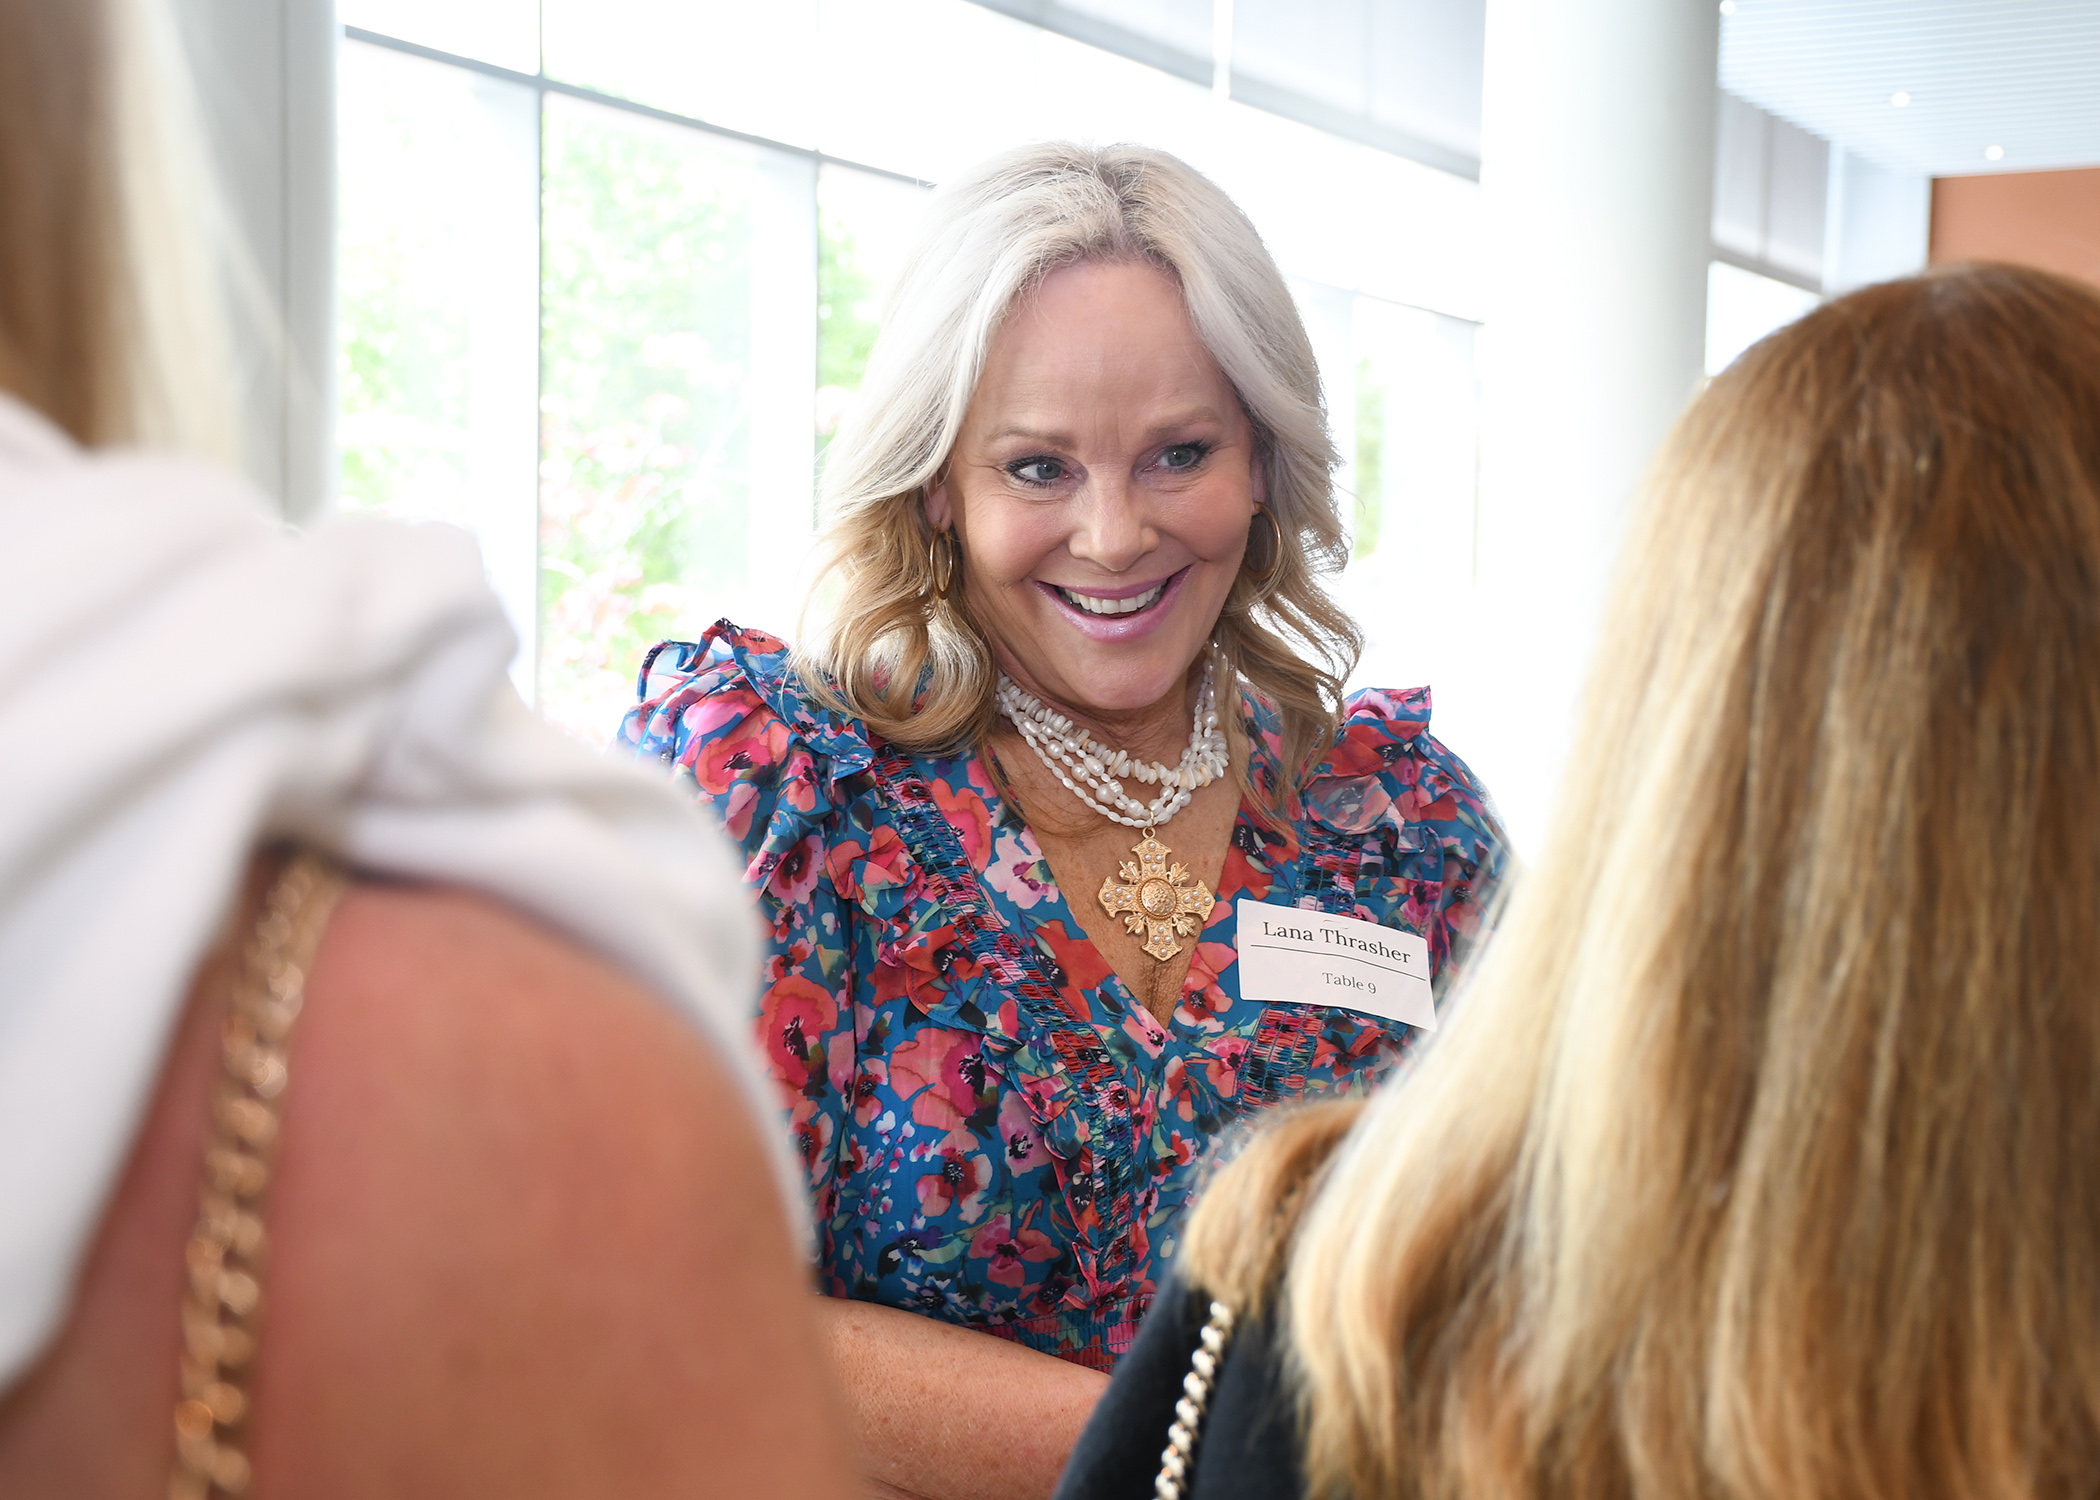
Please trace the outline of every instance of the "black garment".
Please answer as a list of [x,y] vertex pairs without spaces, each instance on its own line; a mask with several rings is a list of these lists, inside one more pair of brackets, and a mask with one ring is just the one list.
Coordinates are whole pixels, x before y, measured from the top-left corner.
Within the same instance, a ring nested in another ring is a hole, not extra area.
[[[1152,1500],[1163,1448],[1201,1330],[1209,1316],[1209,1296],[1192,1293],[1174,1276],[1156,1299],[1133,1346],[1119,1363],[1111,1385],[1093,1414],[1062,1477],[1054,1500]],[[1266,1320],[1241,1316],[1227,1350],[1197,1443],[1189,1500],[1293,1500],[1303,1494],[1295,1401],[1283,1369],[1282,1350]]]

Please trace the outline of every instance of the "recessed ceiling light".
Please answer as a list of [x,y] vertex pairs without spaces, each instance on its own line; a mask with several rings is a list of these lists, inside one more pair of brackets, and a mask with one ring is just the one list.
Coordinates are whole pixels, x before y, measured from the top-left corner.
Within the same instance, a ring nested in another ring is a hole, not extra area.
[[1983,153],[1985,159],[1992,161],[2002,160],[2006,153],[2001,145],[1993,144],[1986,147]]
[[1892,94],[1890,98],[1891,105],[1898,108],[1908,107],[1912,101],[1911,96],[1907,91],[1898,91]]

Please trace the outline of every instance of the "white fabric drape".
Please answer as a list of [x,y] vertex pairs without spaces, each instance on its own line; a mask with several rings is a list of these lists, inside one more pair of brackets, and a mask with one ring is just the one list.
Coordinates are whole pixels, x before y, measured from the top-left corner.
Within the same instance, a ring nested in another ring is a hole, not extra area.
[[0,1390],[17,1377],[57,1329],[79,1264],[130,1149],[194,971],[226,916],[252,848],[269,837],[295,837],[369,871],[457,883],[499,896],[621,965],[690,1017],[729,1061],[775,1148],[789,1202],[786,1148],[756,1061],[748,1016],[757,974],[752,909],[721,836],[657,776],[570,742],[531,715],[505,676],[515,645],[468,538],[453,529],[342,519],[299,537],[270,522],[239,481],[171,456],[84,453],[26,407],[0,396],[0,1346]]

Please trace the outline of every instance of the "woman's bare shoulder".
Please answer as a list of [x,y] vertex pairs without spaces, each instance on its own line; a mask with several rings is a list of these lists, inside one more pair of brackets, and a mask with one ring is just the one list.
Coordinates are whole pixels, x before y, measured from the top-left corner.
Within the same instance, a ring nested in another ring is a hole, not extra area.
[[[845,1482],[847,1454],[811,1324],[804,1279],[754,1121],[726,1069],[689,1025],[611,965],[494,901],[450,889],[361,883],[343,897],[316,958],[293,1050],[276,1179],[266,1211],[272,1243],[251,1442],[259,1493],[341,1494],[832,1493]],[[158,1362],[136,1413],[164,1454],[176,1356],[172,1330],[223,976],[205,973],[135,1158],[83,1281],[73,1323],[27,1394],[77,1440],[117,1417],[52,1406],[52,1396]],[[8,1423],[37,1418],[13,1397],[0,1411],[0,1477],[7,1474]]]

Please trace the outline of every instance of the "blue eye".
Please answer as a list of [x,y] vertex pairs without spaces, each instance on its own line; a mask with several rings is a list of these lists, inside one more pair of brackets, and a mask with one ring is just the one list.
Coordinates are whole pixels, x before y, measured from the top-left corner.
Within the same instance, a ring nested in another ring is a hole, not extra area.
[[1064,477],[1064,466],[1059,460],[1045,457],[1032,457],[1007,465],[1007,472],[1022,483],[1039,486],[1049,485]]
[[1172,471],[1186,471],[1198,466],[1210,451],[1209,445],[1202,443],[1175,444],[1162,451],[1160,460],[1163,466]]

